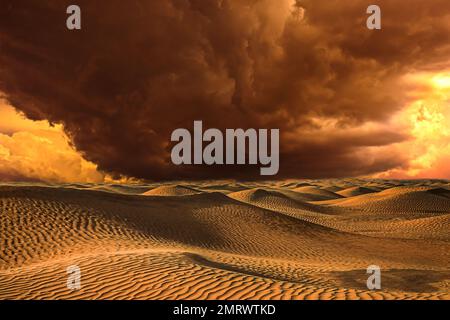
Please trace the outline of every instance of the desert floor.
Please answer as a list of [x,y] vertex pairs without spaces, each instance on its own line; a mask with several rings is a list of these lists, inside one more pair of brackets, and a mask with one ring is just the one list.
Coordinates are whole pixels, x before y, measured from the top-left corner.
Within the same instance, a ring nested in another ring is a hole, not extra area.
[[[48,185],[4,184],[0,186],[0,299],[450,299],[450,183],[445,181],[330,180],[304,180],[260,183],[219,182],[181,183],[158,185]],[[366,268],[377,264],[381,269],[381,290],[368,290]],[[67,288],[67,266],[78,265],[81,271],[81,289],[72,291]]]

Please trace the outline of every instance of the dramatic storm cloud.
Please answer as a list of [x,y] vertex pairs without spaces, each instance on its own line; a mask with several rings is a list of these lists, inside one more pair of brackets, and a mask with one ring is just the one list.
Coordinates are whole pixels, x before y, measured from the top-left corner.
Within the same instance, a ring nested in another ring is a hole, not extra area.
[[193,120],[202,120],[205,127],[228,128],[280,128],[280,177],[338,177],[370,174],[407,167],[411,160],[397,144],[414,138],[403,123],[396,123],[393,117],[413,102],[403,76],[419,71],[436,72],[449,68],[450,3],[446,0],[405,0],[376,1],[382,9],[382,30],[367,30],[366,24],[368,1],[306,0],[250,0],[76,1],[82,11],[82,31],[69,31],[66,27],[66,11],[69,1],[3,0],[0,12],[0,89],[12,105],[32,120],[45,120],[62,125],[78,151],[101,170],[112,174],[147,179],[259,178],[259,166],[244,169],[240,167],[174,166],[170,160],[170,135],[175,128],[192,128]]

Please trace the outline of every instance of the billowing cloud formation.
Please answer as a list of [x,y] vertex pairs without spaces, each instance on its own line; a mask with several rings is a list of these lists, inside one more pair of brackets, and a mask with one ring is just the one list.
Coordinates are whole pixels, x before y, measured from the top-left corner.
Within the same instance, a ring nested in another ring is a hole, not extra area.
[[404,74],[419,70],[436,71],[449,66],[450,3],[446,0],[377,0],[382,10],[382,31],[372,31],[365,28],[367,1],[261,0],[76,1],[82,10],[82,31],[68,31],[65,25],[66,11],[69,1],[5,0],[0,15],[0,90],[6,93],[10,102],[32,119],[61,123],[79,151],[102,170],[116,174],[149,179],[258,178],[259,168],[221,167],[176,167],[170,163],[170,133],[177,128],[191,128],[194,120],[203,120],[204,126],[222,128],[280,128],[281,138],[280,177],[329,177],[371,174],[407,165],[407,156],[391,146],[410,137],[390,122],[393,115],[411,102],[401,81]]
[[0,181],[22,181],[69,182],[100,182],[104,181],[104,175],[98,172],[95,165],[85,160],[70,146],[69,142],[60,125],[52,127],[45,121],[29,121],[19,114],[10,106],[0,100],[0,116],[8,121],[0,123]]
[[450,72],[444,73],[433,73],[424,72],[411,75],[407,75],[405,80],[410,83],[411,87],[409,93],[415,95],[415,101],[408,106],[404,111],[396,116],[396,124],[403,123],[409,128],[412,138],[396,146],[401,150],[403,154],[407,154],[409,158],[408,165],[401,168],[394,168],[377,175],[380,177],[399,178],[450,178]]

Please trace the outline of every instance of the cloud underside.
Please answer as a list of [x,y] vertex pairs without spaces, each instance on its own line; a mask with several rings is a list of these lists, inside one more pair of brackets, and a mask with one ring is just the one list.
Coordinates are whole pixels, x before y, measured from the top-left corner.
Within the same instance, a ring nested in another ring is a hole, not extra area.
[[170,163],[170,133],[177,128],[192,128],[193,120],[202,120],[206,128],[280,128],[280,178],[323,177],[341,177],[371,174],[406,167],[410,158],[395,145],[411,138],[409,133],[391,119],[412,100],[401,77],[416,70],[439,71],[449,62],[450,3],[446,0],[405,0],[377,1],[382,9],[382,31],[371,31],[365,28],[367,1],[267,0],[228,0],[107,1],[77,1],[82,11],[82,31],[68,31],[65,25],[67,1],[20,1],[4,0],[0,13],[0,89],[12,105],[32,120],[46,120],[63,126],[78,152],[104,172],[144,179],[258,178],[260,167],[207,167],[203,166],[177,167]]

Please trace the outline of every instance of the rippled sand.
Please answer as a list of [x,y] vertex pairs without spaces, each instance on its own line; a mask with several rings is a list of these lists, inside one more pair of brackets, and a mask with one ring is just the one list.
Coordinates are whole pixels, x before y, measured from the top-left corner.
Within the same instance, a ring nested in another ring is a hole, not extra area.
[[[69,185],[47,186],[16,184],[0,186],[0,299],[406,299],[450,299],[450,183],[442,181],[323,180],[260,183],[212,182],[154,185]],[[382,290],[370,291],[366,286],[368,265],[379,265],[382,272]],[[70,291],[66,286],[67,277],[66,267],[77,264],[81,271],[81,290]]]

